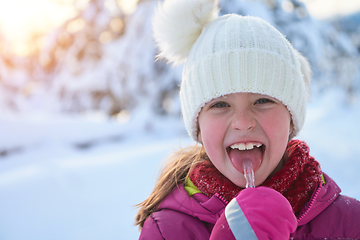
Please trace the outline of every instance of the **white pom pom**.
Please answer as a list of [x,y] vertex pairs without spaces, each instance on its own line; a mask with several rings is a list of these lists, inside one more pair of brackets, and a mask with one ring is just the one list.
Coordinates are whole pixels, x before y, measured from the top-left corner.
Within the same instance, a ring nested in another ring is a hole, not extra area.
[[187,58],[192,47],[195,42],[200,35],[203,27],[208,23],[214,20],[218,15],[218,0],[165,0],[163,4],[159,4],[159,7],[155,13],[152,24],[153,24],[153,31],[155,40],[160,51],[157,57],[160,59],[164,58],[176,65],[183,63]]

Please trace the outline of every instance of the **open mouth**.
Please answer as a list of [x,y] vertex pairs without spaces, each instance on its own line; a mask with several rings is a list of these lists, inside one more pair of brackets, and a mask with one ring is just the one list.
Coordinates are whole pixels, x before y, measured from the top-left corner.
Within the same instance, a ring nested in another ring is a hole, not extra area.
[[230,146],[226,149],[230,160],[235,168],[244,175],[244,163],[248,161],[252,163],[254,173],[259,168],[263,160],[263,156],[266,148],[262,143],[256,142],[248,142],[246,143],[237,143]]

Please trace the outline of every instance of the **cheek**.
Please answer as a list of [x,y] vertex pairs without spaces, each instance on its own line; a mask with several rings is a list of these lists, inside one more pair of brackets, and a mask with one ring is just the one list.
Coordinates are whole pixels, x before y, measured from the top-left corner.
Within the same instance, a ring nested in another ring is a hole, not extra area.
[[217,143],[220,138],[222,138],[222,132],[220,128],[213,124],[207,124],[200,127],[200,131],[202,139],[203,144],[209,145],[213,145]]
[[225,131],[225,126],[224,122],[220,119],[215,118],[203,117],[199,116],[199,138],[202,143],[203,143],[205,148],[209,149],[210,145],[212,147],[221,143],[224,137]]
[[265,131],[267,135],[272,136],[277,138],[281,138],[288,139],[289,136],[291,131],[291,127],[290,121],[291,123],[290,113],[287,111],[278,111],[274,112],[270,115],[262,119],[262,126]]

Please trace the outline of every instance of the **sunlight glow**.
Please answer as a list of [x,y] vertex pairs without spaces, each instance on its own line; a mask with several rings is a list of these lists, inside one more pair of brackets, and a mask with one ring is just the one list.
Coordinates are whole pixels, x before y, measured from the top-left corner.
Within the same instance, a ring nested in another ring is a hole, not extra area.
[[135,11],[137,4],[138,0],[117,0],[118,3],[120,7],[123,11],[126,14],[130,14]]
[[35,35],[44,33],[62,24],[66,20],[72,17],[77,13],[70,1],[66,2],[67,1],[39,0],[0,0],[0,30],[5,37],[11,44],[11,51],[19,55],[27,55],[30,50],[26,45],[28,40]]
[[[29,55],[35,52],[39,48],[42,43],[33,40],[37,36],[48,32],[64,23],[67,20],[76,16],[77,10],[82,8],[87,4],[88,0],[4,0],[0,0],[0,35],[4,36],[8,43],[8,48],[2,48],[3,43],[0,42],[0,52],[8,51],[7,52],[22,56]],[[135,11],[138,0],[104,0],[110,6],[118,4],[125,14],[129,14]],[[70,32],[75,32],[80,30],[84,27],[84,23],[82,19],[78,19],[70,24],[67,30]],[[116,20],[111,23],[111,29],[115,32],[120,32],[123,27],[123,21]],[[105,32],[99,40],[104,43],[111,41],[109,34]]]

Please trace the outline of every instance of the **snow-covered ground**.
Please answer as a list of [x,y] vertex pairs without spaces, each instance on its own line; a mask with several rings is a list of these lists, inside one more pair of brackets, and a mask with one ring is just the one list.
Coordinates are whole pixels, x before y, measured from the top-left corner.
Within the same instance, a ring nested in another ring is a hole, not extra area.
[[[136,210],[133,206],[146,198],[153,188],[160,165],[172,150],[192,144],[184,132],[184,126],[177,119],[155,119],[152,124],[142,123],[140,114],[136,119],[132,119],[126,124],[120,124],[112,120],[104,120],[85,117],[38,117],[31,116],[4,117],[0,118],[0,240],[52,240],[56,239],[77,240],[90,240],[137,239],[139,232],[133,224]],[[360,165],[358,150],[360,143],[360,104],[358,100],[347,106],[344,94],[336,90],[332,90],[321,96],[315,96],[309,105],[306,123],[298,138],[306,140],[310,146],[312,155],[321,163],[323,170],[338,182],[344,194],[360,199]]]

